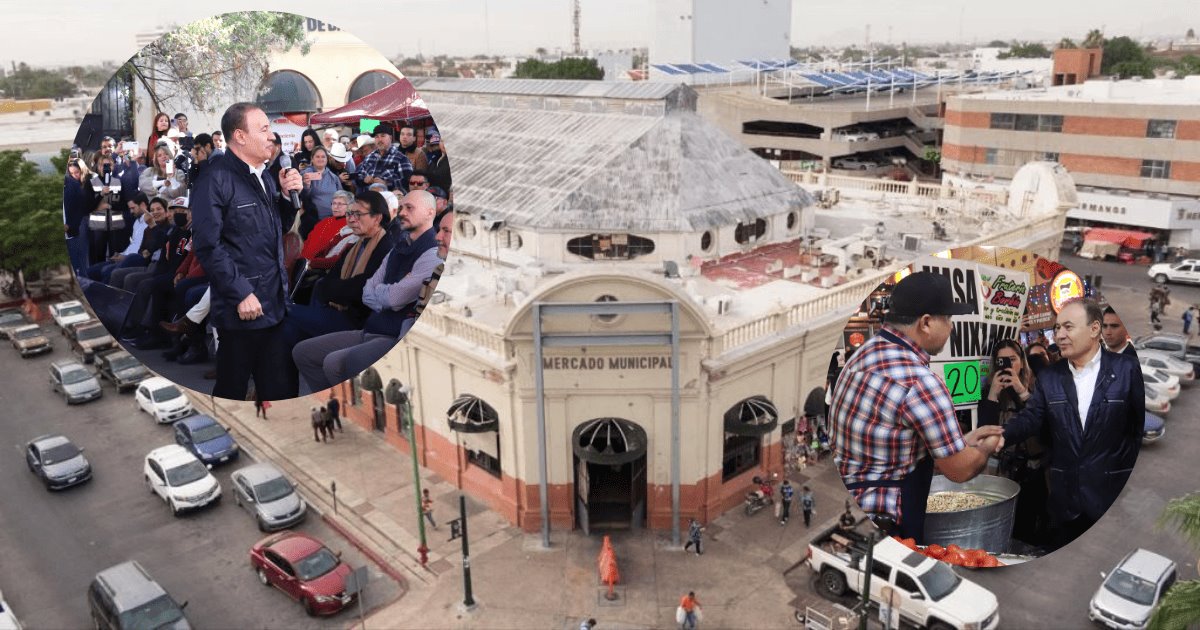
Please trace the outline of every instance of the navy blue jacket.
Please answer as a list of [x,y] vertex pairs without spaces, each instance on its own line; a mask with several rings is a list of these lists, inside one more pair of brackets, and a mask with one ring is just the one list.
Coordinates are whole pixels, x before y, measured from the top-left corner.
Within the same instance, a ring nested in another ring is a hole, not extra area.
[[[289,200],[279,198],[277,181],[265,170],[262,180],[266,188],[258,182],[246,163],[231,151],[200,172],[191,195],[193,249],[211,282],[212,320],[218,329],[247,330],[267,328],[281,322],[286,312],[285,296],[287,276],[284,266],[281,214],[294,213]],[[237,305],[253,292],[262,306],[263,317],[243,322],[238,316]]]
[[1005,444],[1017,444],[1046,430],[1050,437],[1049,497],[1047,503],[1053,521],[1060,524],[1082,516],[1095,520],[1100,518],[1118,496],[1133,469],[1140,448],[1145,418],[1144,384],[1139,363],[1128,355],[1114,353],[1102,348],[1095,390],[1088,412],[1086,428],[1081,427],[1076,389],[1066,358],[1048,367],[1038,375],[1034,390],[1025,407],[1004,426]]

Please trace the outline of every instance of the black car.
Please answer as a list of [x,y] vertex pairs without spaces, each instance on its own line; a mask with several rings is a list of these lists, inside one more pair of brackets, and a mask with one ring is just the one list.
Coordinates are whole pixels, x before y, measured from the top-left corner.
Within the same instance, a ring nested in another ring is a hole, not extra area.
[[82,483],[91,479],[92,471],[90,464],[83,454],[83,449],[77,447],[66,437],[59,435],[44,435],[30,441],[26,446],[25,452],[28,468],[42,480],[48,490],[62,489]]
[[142,380],[149,376],[148,370],[139,360],[124,350],[118,349],[97,354],[95,360],[100,376],[112,382],[119,392],[131,390]]

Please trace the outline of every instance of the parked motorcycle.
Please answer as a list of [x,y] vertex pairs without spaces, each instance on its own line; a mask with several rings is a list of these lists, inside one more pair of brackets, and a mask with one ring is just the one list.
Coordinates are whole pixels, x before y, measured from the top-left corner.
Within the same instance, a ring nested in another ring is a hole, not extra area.
[[748,517],[765,507],[774,505],[773,485],[760,477],[756,476],[751,480],[758,485],[760,489],[747,493],[744,505],[744,512]]

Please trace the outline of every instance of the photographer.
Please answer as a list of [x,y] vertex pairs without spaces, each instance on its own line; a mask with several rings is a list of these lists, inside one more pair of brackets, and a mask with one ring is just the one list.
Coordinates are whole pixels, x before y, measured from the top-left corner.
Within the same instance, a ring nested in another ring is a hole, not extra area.
[[189,153],[190,159],[186,176],[187,185],[190,190],[194,185],[203,170],[211,164],[211,160],[219,157],[215,152],[214,136],[204,133],[195,136],[193,146]]
[[[1045,475],[1046,449],[1041,436],[1034,436],[1001,453],[998,473],[1022,485],[1016,510],[1013,537],[1035,546],[1045,543],[1049,524],[1049,515],[1045,508],[1047,489]],[[993,351],[988,381],[983,386],[988,395],[979,402],[979,425],[1004,425],[1024,408],[1035,386],[1035,375],[1021,346],[1016,340],[1000,340]]]

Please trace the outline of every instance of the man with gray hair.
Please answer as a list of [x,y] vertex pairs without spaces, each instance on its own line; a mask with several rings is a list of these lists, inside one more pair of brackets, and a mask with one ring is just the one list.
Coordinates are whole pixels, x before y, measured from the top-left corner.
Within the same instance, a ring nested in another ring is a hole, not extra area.
[[1033,436],[1048,433],[1050,437],[1049,497],[1047,503],[1051,518],[1052,550],[1062,547],[1091,527],[1106,512],[1125,486],[1139,453],[1145,420],[1145,395],[1140,365],[1135,358],[1107,350],[1101,341],[1104,311],[1094,300],[1075,299],[1066,303],[1057,314],[1054,339],[1064,359],[1043,369],[1038,375],[1032,396],[1021,411],[1004,426],[1004,443],[1018,444]]

